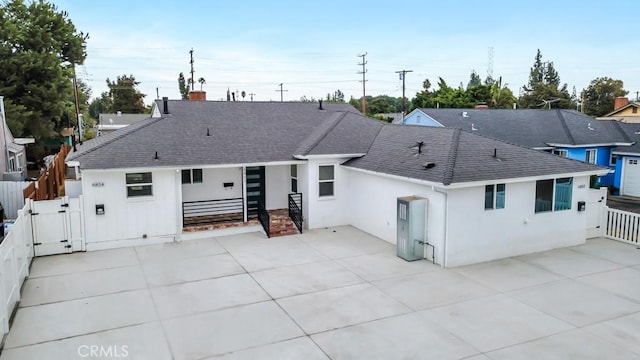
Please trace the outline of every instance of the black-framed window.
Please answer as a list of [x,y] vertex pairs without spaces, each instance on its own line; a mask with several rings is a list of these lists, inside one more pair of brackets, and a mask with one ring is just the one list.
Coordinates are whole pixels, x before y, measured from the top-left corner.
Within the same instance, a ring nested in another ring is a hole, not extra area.
[[290,179],[291,177],[290,184],[290,190],[293,194],[298,192],[298,183],[297,166],[296,164],[292,164],[291,166],[290,164]]
[[494,184],[490,185],[485,185],[485,210],[494,209],[503,209],[505,206],[505,200],[506,184]]
[[319,197],[325,197],[334,196],[334,192],[335,170],[334,165],[319,165]]
[[189,184],[202,183],[203,181],[203,176],[202,169],[186,169],[182,170],[182,184]]
[[127,197],[153,196],[152,183],[152,172],[144,172],[142,173],[126,173],[126,179]]

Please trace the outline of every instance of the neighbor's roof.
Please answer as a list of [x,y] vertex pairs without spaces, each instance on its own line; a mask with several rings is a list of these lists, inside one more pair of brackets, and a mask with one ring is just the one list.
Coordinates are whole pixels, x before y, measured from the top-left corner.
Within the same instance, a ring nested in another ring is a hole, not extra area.
[[[633,107],[640,108],[640,102],[636,101],[634,102],[630,102],[627,104],[603,116],[606,117],[613,117],[617,115],[614,115],[628,108]],[[632,116],[628,115],[626,116],[630,117]],[[640,115],[636,115],[639,116],[640,116]]]
[[[350,167],[387,174],[439,183],[446,185],[469,182],[540,176],[568,173],[601,172],[609,169],[573,160],[474,134],[454,128],[431,127],[408,125],[385,125],[364,157],[353,159],[343,164]],[[419,154],[417,145],[418,142],[424,142]],[[426,163],[432,163],[434,167],[426,168]]]
[[577,145],[631,143],[629,139],[616,122],[599,121],[574,110],[557,109],[553,110],[527,109],[514,110],[506,109],[441,109],[421,108],[420,111],[447,127],[458,128],[475,133],[531,148],[545,148],[550,144]]
[[149,118],[151,114],[132,114],[114,113],[116,114],[108,113],[100,113],[99,116],[99,125],[130,125],[136,122]]
[[626,123],[620,122],[613,120],[600,120],[606,122],[614,122],[618,124],[625,133],[634,143],[632,146],[619,146],[613,149],[614,152],[625,153],[636,154],[640,155],[640,123]]
[[[186,167],[196,165],[211,165],[249,163],[258,163],[293,160],[295,155],[346,153],[353,154],[366,152],[379,126],[379,121],[358,116],[355,108],[348,104],[323,104],[323,110],[315,103],[271,102],[230,102],[169,100],[168,105],[169,113],[159,118],[149,118],[87,142],[68,156],[67,160],[79,161],[82,169],[99,169],[157,167]],[[367,124],[373,129],[360,132],[358,128]],[[155,104],[162,110],[162,100]],[[159,159],[154,159],[156,151]],[[307,145],[299,150],[301,144]]]

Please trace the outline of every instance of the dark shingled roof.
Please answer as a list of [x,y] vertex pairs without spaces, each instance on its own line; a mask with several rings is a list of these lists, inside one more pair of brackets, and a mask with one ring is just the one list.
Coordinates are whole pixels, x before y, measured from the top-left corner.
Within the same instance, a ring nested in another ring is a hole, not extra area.
[[640,155],[640,123],[624,123],[614,120],[598,120],[604,122],[610,122],[614,123],[621,128],[634,144],[631,146],[620,146],[616,147],[613,151]]
[[551,110],[529,109],[516,110],[502,109],[441,109],[421,108],[420,110],[446,127],[459,128],[467,131],[531,148],[544,148],[551,144],[574,145],[630,143],[630,141],[623,131],[614,123],[599,121],[573,110]]
[[[324,104],[324,110],[319,110],[318,105],[313,103],[168,101],[169,113],[159,118],[150,118],[86,143],[68,156],[67,160],[77,160],[82,169],[99,169],[165,167],[182,167],[247,163],[262,163],[293,160],[297,156],[328,155],[365,155],[349,160],[345,166],[445,184],[504,179],[577,172],[599,172],[603,168],[560,157],[452,128],[392,125],[361,116],[352,106],[345,104]],[[419,155],[416,145],[421,140],[424,144]],[[426,163],[434,163],[433,167],[425,168]],[[157,102],[158,107],[162,110],[162,102]],[[154,159],[156,151],[159,159]]]
[[[301,141],[313,144],[307,151],[313,153],[327,152],[327,146],[316,142],[314,138],[306,140],[318,127],[323,127],[339,118],[334,127],[354,134],[359,130],[352,125],[342,123],[353,120],[362,123],[362,117],[357,115],[357,110],[348,104],[323,104],[324,110],[319,110],[317,103],[267,102],[226,102],[169,100],[168,107],[170,114],[141,121],[113,133],[88,141],[66,159],[79,161],[82,169],[97,169],[228,164],[241,163],[257,163],[292,160],[294,155],[306,155],[306,153],[295,154]],[[323,134],[332,142],[341,142],[340,153],[364,153],[375,135],[370,130],[356,142],[348,142],[343,134]],[[376,120],[363,118],[375,128],[379,126]],[[162,110],[162,100],[155,103]],[[154,159],[157,151],[159,160]]]
[[[600,167],[515,145],[452,128],[414,126],[386,125],[382,129],[365,157],[353,159],[343,165],[376,172],[429,181],[446,185],[457,183],[550,175],[565,173],[606,171],[607,169]],[[425,142],[419,155],[416,145],[420,141]],[[425,168],[426,163],[434,163],[433,167]]]

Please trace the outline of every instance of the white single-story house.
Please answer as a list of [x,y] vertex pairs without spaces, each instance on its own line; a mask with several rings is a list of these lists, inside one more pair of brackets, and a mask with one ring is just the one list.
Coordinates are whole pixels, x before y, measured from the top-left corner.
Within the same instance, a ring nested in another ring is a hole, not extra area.
[[81,172],[86,244],[88,250],[181,240],[193,236],[193,229],[210,229],[208,236],[236,231],[264,231],[269,236],[269,214],[282,209],[302,230],[349,224],[395,245],[398,234],[398,197],[413,196],[427,199],[424,220],[425,237],[413,241],[430,244],[424,248],[424,257],[446,267],[456,266],[585,243],[586,220],[584,209],[588,194],[590,176],[608,174],[609,169],[565,158],[450,128],[392,125],[362,116],[348,104],[260,102],[172,101],[165,99],[155,102],[151,118],[84,143],[68,156],[67,163]]

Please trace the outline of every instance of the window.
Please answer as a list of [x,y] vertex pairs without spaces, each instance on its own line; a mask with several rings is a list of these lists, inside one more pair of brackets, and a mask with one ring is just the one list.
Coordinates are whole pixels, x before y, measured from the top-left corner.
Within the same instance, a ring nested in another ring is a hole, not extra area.
[[636,114],[638,109],[635,107],[632,108],[632,113],[635,114]]
[[597,153],[597,149],[590,149],[585,151],[585,162],[592,164],[594,164],[596,163]]
[[202,169],[184,169],[186,170],[182,170],[182,184],[189,184],[202,183],[203,181]]
[[505,184],[496,184],[492,185],[486,185],[485,190],[485,210],[494,209],[503,209],[505,205]]
[[319,196],[322,197],[334,196],[334,165],[320,165],[319,168]]
[[544,212],[569,210],[571,208],[572,196],[572,186],[573,178],[560,178],[553,180],[555,179],[540,180],[536,182],[535,213]]
[[610,166],[615,166],[617,162],[617,158],[618,158],[616,154],[611,153],[610,158]]
[[290,184],[290,190],[293,194],[298,192],[297,179],[297,165],[294,164],[290,166],[290,174],[291,179]]
[[554,151],[553,149],[553,154],[556,155],[563,157],[567,157],[568,155],[568,151],[563,149],[555,149]]
[[629,159],[628,162],[630,165],[636,165],[638,164],[638,160],[636,159]]
[[152,172],[146,172],[144,173],[127,173],[126,177],[127,197],[149,196],[153,195],[152,190]]

